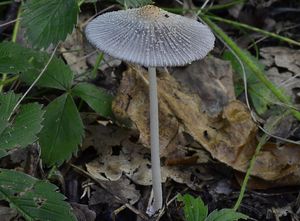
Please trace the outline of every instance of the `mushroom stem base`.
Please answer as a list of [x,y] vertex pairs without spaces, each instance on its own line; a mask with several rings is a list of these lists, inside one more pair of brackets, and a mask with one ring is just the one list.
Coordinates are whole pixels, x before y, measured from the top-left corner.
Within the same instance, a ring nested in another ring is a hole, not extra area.
[[151,148],[152,180],[153,195],[154,199],[153,206],[153,211],[155,212],[162,208],[162,195],[161,174],[160,159],[159,136],[159,116],[158,107],[157,86],[156,73],[156,69],[152,67],[148,68],[149,81],[149,85],[150,107],[150,138],[151,136],[150,142]]

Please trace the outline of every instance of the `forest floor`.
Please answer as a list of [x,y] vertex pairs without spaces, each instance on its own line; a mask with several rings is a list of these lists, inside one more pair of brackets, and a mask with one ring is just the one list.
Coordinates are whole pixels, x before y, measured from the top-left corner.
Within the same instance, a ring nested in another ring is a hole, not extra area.
[[[56,184],[71,204],[79,221],[95,221],[184,220],[183,204],[176,199],[178,194],[190,194],[203,200],[210,212],[225,208],[233,208],[238,200],[245,175],[248,171],[251,175],[241,202],[238,206],[238,211],[249,216],[250,220],[269,221],[300,221],[300,122],[291,113],[289,107],[277,99],[269,88],[253,75],[253,71],[243,59],[228,49],[229,44],[222,36],[216,35],[215,48],[204,59],[185,66],[158,70],[159,106],[160,131],[164,208],[158,216],[150,218],[146,212],[151,196],[151,168],[149,143],[148,90],[146,69],[111,57],[95,49],[85,38],[84,29],[90,18],[98,13],[122,9],[121,5],[116,2],[103,0],[96,3],[83,3],[75,30],[58,46],[56,54],[73,70],[75,83],[87,82],[105,90],[113,99],[112,106],[113,118],[99,115],[80,99],[75,99],[84,126],[85,136],[76,154],[59,166],[50,169],[40,163],[41,158],[38,143],[14,151],[0,160],[1,168],[15,169]],[[205,6],[207,16],[229,36],[242,51],[247,59],[252,61],[284,95],[288,96],[297,111],[300,107],[300,2],[295,0],[243,1],[228,1],[218,0],[209,2]],[[196,18],[195,12],[203,6],[204,0],[184,1],[166,0],[156,0],[155,5],[172,12]],[[36,87],[32,92],[30,99],[46,104],[61,95],[61,91]],[[5,21],[16,18],[19,4],[6,5],[1,18]],[[1,220],[23,220],[12,212],[7,212],[8,204],[2,203],[0,207]],[[14,24],[0,29],[1,42],[7,39],[12,35]],[[6,86],[5,90],[12,88],[19,93],[25,92],[28,87],[21,82]],[[19,29],[16,42],[27,46],[24,29]],[[250,172],[249,164],[254,154],[256,159]],[[244,88],[244,75],[247,76],[247,97]],[[282,39],[277,36],[285,36],[289,40]],[[298,41],[298,45],[287,40]],[[47,51],[54,51],[50,46]],[[277,34],[272,37],[269,32]],[[257,147],[262,147],[256,153]]]

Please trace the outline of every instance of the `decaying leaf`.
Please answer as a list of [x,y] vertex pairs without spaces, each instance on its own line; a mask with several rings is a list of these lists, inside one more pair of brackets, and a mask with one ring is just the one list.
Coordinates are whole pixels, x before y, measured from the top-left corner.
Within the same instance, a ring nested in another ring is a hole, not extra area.
[[[96,126],[89,126],[87,129],[88,133],[92,139],[87,141],[83,146],[93,146],[97,149],[99,156],[94,160],[86,165],[88,172],[95,178],[103,182],[118,183],[117,181],[121,179],[124,175],[137,184],[147,186],[152,184],[150,154],[150,149],[143,146],[143,145],[134,143],[130,140],[132,132],[124,129],[111,126],[105,126],[98,125]],[[168,177],[179,183],[185,183],[194,189],[197,188],[197,183],[192,179],[192,175],[197,167],[175,167],[166,165],[162,167],[162,179],[164,183]],[[202,151],[199,151],[198,156],[196,150],[194,156],[199,157]],[[193,163],[197,162],[196,158]],[[181,153],[179,149],[177,153]],[[205,160],[202,156],[201,160]],[[205,178],[209,180],[209,177]]]
[[17,221],[22,220],[22,219],[18,213],[16,209],[3,206],[0,206],[0,212],[1,220],[4,221]]
[[[288,48],[282,47],[267,47],[260,49],[260,55],[264,58],[260,61],[264,63],[267,69],[266,73],[271,81],[272,81],[286,92],[293,102],[294,106],[299,108],[300,100],[300,61],[299,63],[300,55],[300,50],[296,50]],[[288,116],[282,119],[280,123],[276,128],[273,133],[278,136],[285,138],[292,137],[299,140],[300,139],[299,132],[299,123],[294,117]],[[280,115],[280,111],[277,106],[277,110],[273,111],[273,112],[267,121],[267,123],[272,122],[277,115]]]
[[223,107],[227,105],[229,101],[234,100],[235,98],[233,82],[232,69],[230,63],[227,61],[212,57],[207,58],[199,61],[194,62],[190,65],[186,66],[182,68],[177,68],[172,72],[172,76],[183,85],[188,89],[189,89],[193,92],[198,94],[201,99],[203,111],[205,109],[210,116],[217,116],[223,109]]
[[[160,127],[160,131],[161,151],[163,156],[167,149],[173,149],[169,145],[179,145],[173,140],[176,140],[180,131],[189,134],[212,154],[216,158],[223,162],[230,164],[246,164],[248,158],[242,160],[242,158],[237,159],[245,145],[249,144],[249,139],[255,142],[254,135],[255,137],[256,128],[247,110],[243,104],[237,101],[232,101],[226,106],[222,116],[214,118],[210,118],[202,109],[198,95],[186,92],[183,86],[178,84],[176,80],[166,73],[161,73],[158,82],[159,87]],[[146,146],[149,146],[149,134],[148,101],[147,74],[140,69],[131,68],[125,73],[120,88],[120,93],[122,90],[122,95],[116,98],[113,107],[116,115],[123,110],[134,123],[140,134],[140,142]],[[123,95],[132,98],[126,103],[124,103]],[[249,151],[250,156],[253,150]]]
[[278,86],[284,88],[287,93],[295,100],[296,96],[294,88],[295,89],[300,87],[300,50],[294,50],[289,48],[281,47],[268,47],[260,49],[260,54],[263,58],[261,61],[265,64],[268,69],[267,72],[268,77]]
[[[110,181],[102,182],[102,183],[106,188],[106,190],[103,189],[97,186],[93,187],[94,191],[89,201],[89,206],[100,204],[106,204],[108,203],[112,208],[117,207],[116,204],[118,205],[123,203],[124,202],[132,204],[132,205],[136,203],[140,198],[140,191],[135,188],[135,184],[130,181],[129,179],[124,176],[117,181]],[[121,198],[121,201],[118,201],[117,198]],[[118,196],[115,198],[112,196],[113,195]]]
[[[65,59],[67,63],[70,67],[72,71],[78,74],[82,74],[87,71],[88,67],[87,64],[86,59],[81,59],[84,58],[83,41],[83,36],[79,29],[75,29],[72,34],[68,36],[66,40],[62,43],[59,49],[59,50],[62,54],[63,58]],[[81,15],[79,20],[81,24],[83,19]]]
[[[272,208],[271,211],[274,215],[276,218],[276,220],[280,220],[281,217],[285,217],[289,215],[290,214],[294,214],[293,209],[291,205],[287,205],[287,206],[280,208]],[[297,216],[296,213],[295,215]]]
[[[207,113],[205,105],[199,97],[197,92],[190,90],[194,88],[188,85],[189,80],[185,82],[186,85],[180,84],[171,76],[165,72],[160,72],[158,76],[159,111],[160,126],[161,156],[168,156],[179,146],[185,146],[186,142],[182,140],[183,134],[188,134],[197,142],[210,153],[212,157],[226,164],[239,171],[246,172],[248,164],[255,150],[257,143],[256,137],[257,133],[257,128],[255,124],[252,120],[249,112],[245,105],[239,101],[230,99],[230,95],[225,99],[220,96],[216,93],[211,95],[216,102],[224,103],[223,108],[219,115],[213,117]],[[149,138],[148,87],[147,72],[141,68],[131,67],[124,73],[119,92],[113,104],[113,110],[116,116],[122,119],[130,119],[134,127],[139,133],[139,142],[149,148]],[[265,147],[258,156],[252,175],[268,180],[276,181],[278,185],[282,184],[287,185],[299,184],[296,173],[300,173],[299,166],[296,159],[300,159],[298,156],[300,149],[294,146],[290,147],[288,145],[281,148],[271,148]],[[207,81],[216,82],[216,74],[211,74]],[[222,84],[224,91],[231,91],[225,87],[232,87],[232,84]],[[197,85],[199,79],[195,78],[192,80],[193,85]],[[227,100],[227,104],[219,101],[220,99]],[[288,176],[290,178],[288,182],[284,181]],[[181,68],[183,75],[186,74]],[[282,154],[286,156],[281,159]],[[296,150],[291,151],[292,147]]]
[[95,211],[89,209],[88,205],[76,203],[74,202],[75,203],[71,203],[71,205],[78,221],[95,221],[96,219],[96,215]]

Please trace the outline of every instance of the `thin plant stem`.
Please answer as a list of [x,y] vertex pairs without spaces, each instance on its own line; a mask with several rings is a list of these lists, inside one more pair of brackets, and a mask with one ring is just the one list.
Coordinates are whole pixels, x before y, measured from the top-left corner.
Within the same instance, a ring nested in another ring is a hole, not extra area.
[[153,205],[153,212],[156,212],[162,208],[162,197],[161,174],[160,159],[159,136],[159,119],[157,91],[156,69],[152,67],[148,67],[149,83],[149,87],[150,109],[150,136],[151,156],[152,184],[154,200]]
[[202,10],[203,10],[209,2],[209,0],[207,0],[202,4],[201,9]]
[[17,21],[21,19],[19,18],[20,19],[16,19],[3,23],[4,24],[0,24],[0,28],[4,27],[11,24],[16,22]]
[[254,154],[251,160],[242,184],[238,199],[233,208],[234,210],[238,210],[242,201],[243,200],[247,185],[253,168],[256,160],[256,158],[260,151],[262,147],[267,141],[269,138],[270,137],[266,134],[264,134],[261,138],[257,146]]
[[92,77],[95,78],[96,78],[97,74],[97,71],[100,65],[100,64],[104,57],[104,53],[102,51],[98,56],[96,60],[96,62],[92,71]]
[[2,77],[0,84],[0,93],[1,93],[5,84],[6,81],[7,83],[7,75],[8,74],[4,73],[3,72]]
[[210,6],[203,10],[206,11],[217,10],[221,10],[232,7],[233,6],[239,4],[241,4],[247,1],[245,0],[236,0],[229,2],[222,4],[221,4]]
[[[20,6],[18,12],[15,25],[13,30],[12,39],[11,41],[15,43],[17,39],[17,35],[19,28],[20,24],[21,8]],[[6,81],[7,77],[7,74],[5,73],[3,73],[0,85],[0,92],[2,92],[4,86],[5,86],[4,82],[9,82],[11,81]]]
[[300,42],[298,41],[296,41],[287,37],[284,37],[275,33],[274,33],[260,29],[256,27],[250,26],[246,24],[230,20],[226,19],[213,15],[204,15],[209,19],[221,22],[232,25],[233,26],[246,29],[263,34],[263,35],[275,38],[279,40],[285,41],[285,42],[299,46],[300,46]]
[[[205,7],[207,8],[202,8],[196,7],[192,9],[188,9],[187,11],[198,11],[205,12],[213,10],[220,10],[224,9],[229,8],[235,5],[240,4],[246,1],[247,0],[238,0],[230,2],[227,3],[215,5]],[[185,10],[181,8],[174,8],[164,7],[161,9],[163,9],[170,12],[177,13],[181,13]],[[177,2],[182,5],[183,3],[181,2]]]
[[15,43],[16,42],[19,29],[20,25],[20,20],[22,9],[21,11],[22,4],[21,4],[18,10],[18,12],[15,25],[13,30],[12,39],[11,41]]
[[287,105],[290,111],[296,119],[300,120],[300,113],[296,108],[292,106],[290,99],[283,93],[281,89],[280,89],[271,82],[259,68],[254,64],[234,42],[229,36],[225,33],[215,24],[206,16],[201,16],[205,23],[209,25],[212,30],[222,39],[226,42],[226,43],[236,54],[240,59],[240,60],[248,66],[259,80],[276,96],[278,100]]
[[[6,79],[1,81],[0,84],[0,89],[2,85],[3,86],[7,84],[9,84],[13,82],[19,78],[19,77],[20,76],[16,75],[10,78],[6,78]],[[1,88],[0,91],[1,93]]]
[[0,6],[11,4],[13,1],[11,0],[9,1],[0,2]]
[[26,91],[23,95],[18,101],[16,105],[14,107],[8,119],[10,119],[10,118],[15,111],[18,107],[20,104],[31,90],[43,75],[47,69],[53,58],[57,49],[59,44],[57,44],[57,45],[53,51],[48,61],[40,73],[34,81]]
[[[233,209],[236,210],[239,208],[242,201],[243,200],[247,185],[257,157],[260,152],[260,151],[263,146],[268,140],[271,137],[267,134],[264,134],[260,139],[255,151],[255,152],[251,160],[242,184],[239,196],[235,204]],[[290,113],[287,111],[286,111],[272,122],[272,123],[267,130],[269,131],[273,131],[277,124],[285,117]]]
[[78,5],[79,8],[85,1],[86,0],[79,0]]

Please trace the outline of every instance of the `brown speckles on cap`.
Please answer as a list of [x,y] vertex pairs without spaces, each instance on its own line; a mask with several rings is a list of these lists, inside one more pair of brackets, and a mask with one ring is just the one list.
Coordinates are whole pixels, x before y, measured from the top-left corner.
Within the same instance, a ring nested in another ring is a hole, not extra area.
[[160,15],[161,17],[161,13],[160,11],[161,9],[155,6],[151,5],[147,5],[141,8],[140,9],[137,14],[138,14],[138,16],[142,19],[154,19],[159,17]]
[[86,31],[86,35],[91,43],[104,52],[109,54],[114,57],[130,62],[135,63],[149,67],[164,66],[181,66],[191,62],[202,58],[213,48],[215,39],[212,33],[208,27],[194,20],[178,15],[167,12],[155,6],[149,5],[141,8],[118,11],[107,13],[99,16],[88,24]]

